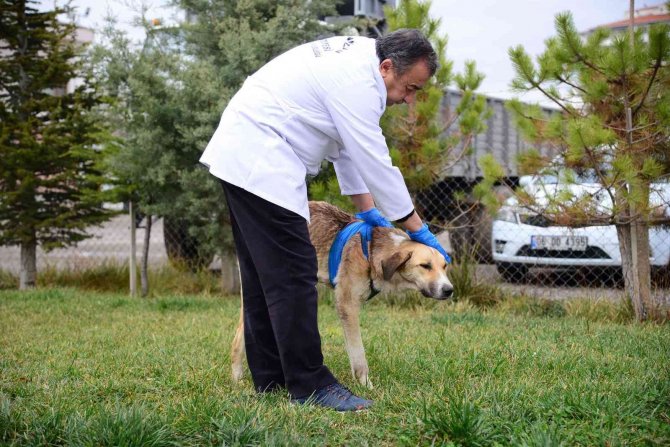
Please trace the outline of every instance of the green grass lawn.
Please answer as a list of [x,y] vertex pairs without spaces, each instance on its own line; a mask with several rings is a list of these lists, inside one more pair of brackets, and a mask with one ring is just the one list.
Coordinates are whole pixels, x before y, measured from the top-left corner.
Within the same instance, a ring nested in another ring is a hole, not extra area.
[[326,364],[346,385],[376,402],[371,412],[342,414],[312,407],[290,405],[284,393],[256,396],[247,378],[240,387],[230,383],[229,349],[238,315],[238,299],[207,296],[171,296],[141,300],[118,294],[87,292],[75,289],[42,289],[30,292],[0,291],[0,444],[7,445],[301,445],[531,445],[535,446],[574,445],[670,445],[670,331],[667,325],[617,323],[585,311],[575,312],[561,305],[538,305],[523,300],[481,311],[464,304],[433,303],[407,306],[400,300],[371,302],[363,311],[362,322],[374,391],[363,390],[352,381],[337,315],[326,301],[320,307],[320,325]]

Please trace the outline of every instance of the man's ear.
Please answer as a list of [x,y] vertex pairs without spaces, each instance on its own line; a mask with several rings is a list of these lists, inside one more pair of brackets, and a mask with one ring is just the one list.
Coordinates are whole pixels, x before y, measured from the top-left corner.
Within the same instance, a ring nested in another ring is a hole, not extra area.
[[393,68],[393,63],[391,59],[384,59],[380,64],[379,68],[381,76],[384,78],[390,74],[392,72]]
[[393,275],[399,270],[408,262],[412,255],[412,251],[400,251],[402,252],[397,252],[388,258],[383,260],[381,264],[382,266],[383,277],[385,281],[390,280]]

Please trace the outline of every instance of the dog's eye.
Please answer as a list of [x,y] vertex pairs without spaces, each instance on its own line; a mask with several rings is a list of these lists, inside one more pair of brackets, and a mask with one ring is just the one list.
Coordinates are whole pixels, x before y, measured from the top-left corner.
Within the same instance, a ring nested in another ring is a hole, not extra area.
[[421,266],[421,267],[427,270],[431,270],[432,269],[432,265],[429,263],[424,263],[419,265]]

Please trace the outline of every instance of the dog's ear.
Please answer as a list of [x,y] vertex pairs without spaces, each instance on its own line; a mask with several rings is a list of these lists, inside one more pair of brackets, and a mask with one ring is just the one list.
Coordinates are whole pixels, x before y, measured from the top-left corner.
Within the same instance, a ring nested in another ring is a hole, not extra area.
[[382,268],[383,276],[384,280],[387,281],[399,270],[408,262],[412,255],[412,251],[399,251],[401,252],[396,252],[388,258],[383,260],[381,264]]

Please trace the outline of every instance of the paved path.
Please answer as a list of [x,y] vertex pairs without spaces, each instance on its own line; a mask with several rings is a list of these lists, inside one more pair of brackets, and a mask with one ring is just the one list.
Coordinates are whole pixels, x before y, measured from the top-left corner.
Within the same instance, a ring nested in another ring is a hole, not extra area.
[[[510,293],[559,300],[576,298],[618,300],[625,299],[626,295],[623,285],[606,276],[602,278],[596,278],[577,273],[564,272],[560,273],[540,270],[536,271],[531,270],[527,282],[522,284],[512,284],[503,281],[498,274],[494,265],[479,265],[477,271],[479,278],[495,282],[505,291]],[[670,305],[670,291],[667,287],[653,286],[653,295]]]

